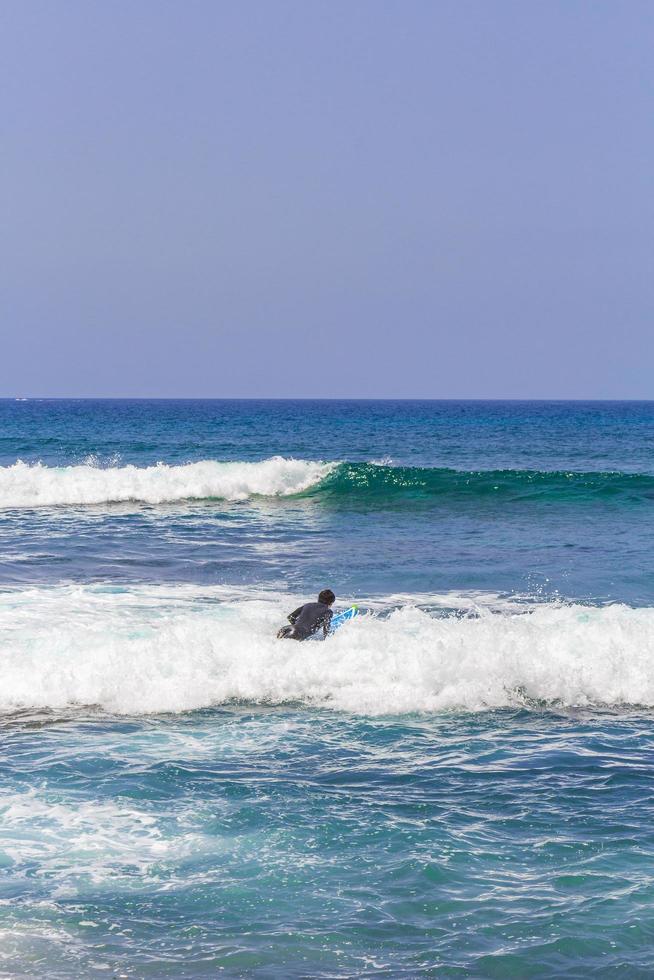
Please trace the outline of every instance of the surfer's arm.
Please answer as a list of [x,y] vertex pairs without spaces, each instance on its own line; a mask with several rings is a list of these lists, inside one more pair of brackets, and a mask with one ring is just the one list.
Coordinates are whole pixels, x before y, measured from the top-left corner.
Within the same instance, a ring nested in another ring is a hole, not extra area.
[[326,615],[323,622],[323,631],[324,637],[327,637],[330,631],[331,620],[333,615],[331,609]]
[[294,611],[290,614],[289,614],[287,618],[289,622],[293,625],[295,625],[295,623],[302,610],[302,607],[300,607]]

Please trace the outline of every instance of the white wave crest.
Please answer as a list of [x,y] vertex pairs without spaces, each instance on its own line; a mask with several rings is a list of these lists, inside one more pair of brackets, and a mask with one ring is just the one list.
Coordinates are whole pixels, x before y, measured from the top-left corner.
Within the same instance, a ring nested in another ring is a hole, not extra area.
[[50,467],[40,463],[29,464],[19,461],[10,466],[0,468],[0,508],[14,508],[130,502],[157,504],[186,500],[217,498],[233,501],[244,500],[253,495],[283,496],[300,492],[320,481],[333,468],[334,464],[278,457],[273,457],[260,462],[220,462],[208,460],[180,465],[159,464],[145,467],[131,465],[100,468],[91,461],[85,464],[61,467]]
[[61,710],[76,705],[98,705],[111,712],[130,714],[187,710],[237,701],[274,704],[299,703],[364,714],[427,712],[451,709],[472,711],[536,702],[576,706],[639,704],[654,707],[654,608],[600,607],[539,605],[530,612],[482,610],[476,618],[434,615],[408,605],[383,616],[360,616],[323,643],[279,641],[273,635],[299,597],[242,598],[226,601],[221,594],[135,590],[127,592],[81,588],[32,589],[0,596],[0,711],[28,708]]

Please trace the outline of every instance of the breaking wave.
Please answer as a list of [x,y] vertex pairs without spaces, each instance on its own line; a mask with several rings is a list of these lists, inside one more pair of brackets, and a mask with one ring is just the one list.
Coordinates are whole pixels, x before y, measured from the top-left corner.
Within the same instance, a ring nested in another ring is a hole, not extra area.
[[333,463],[274,457],[258,462],[223,462],[207,460],[178,465],[160,464],[144,467],[129,465],[100,467],[91,461],[83,464],[58,467],[20,462],[0,468],[0,508],[68,506],[133,502],[151,504],[217,499],[240,501],[253,497],[305,497],[338,506],[426,506],[448,502],[493,501],[516,502],[542,500],[577,501],[612,500],[630,502],[654,500],[654,475],[614,472],[566,472],[515,470],[477,471],[395,466],[382,463]]
[[476,711],[520,705],[598,706],[654,705],[654,608],[594,607],[575,604],[525,606],[439,597],[427,605],[406,604],[392,609],[389,598],[375,602],[375,612],[352,621],[324,642],[295,643],[275,640],[275,631],[299,597],[259,594],[226,596],[217,589],[145,587],[127,590],[87,586],[32,589],[0,594],[0,710],[5,713],[25,709],[67,710],[76,706],[96,706],[119,715],[177,712],[237,702],[272,705],[299,704],[369,715],[457,710]]
[[0,508],[38,507],[132,502],[159,504],[188,500],[222,499],[232,501],[244,500],[256,495],[274,497],[300,493],[326,476],[334,464],[274,457],[261,462],[219,462],[207,460],[180,465],[159,464],[146,467],[138,467],[133,465],[102,467],[90,463],[60,467],[51,467],[38,463],[30,465],[20,461],[11,466],[0,468]]

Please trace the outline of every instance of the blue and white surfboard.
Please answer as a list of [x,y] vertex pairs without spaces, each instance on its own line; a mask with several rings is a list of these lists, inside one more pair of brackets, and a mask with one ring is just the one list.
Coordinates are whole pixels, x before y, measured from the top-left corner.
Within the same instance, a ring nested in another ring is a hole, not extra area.
[[353,604],[351,607],[333,616],[330,625],[330,631],[332,632],[359,614],[359,607]]

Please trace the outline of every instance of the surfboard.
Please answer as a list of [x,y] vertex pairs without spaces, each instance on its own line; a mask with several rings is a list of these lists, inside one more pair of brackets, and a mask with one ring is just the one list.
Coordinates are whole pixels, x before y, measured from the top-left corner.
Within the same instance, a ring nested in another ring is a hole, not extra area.
[[353,604],[351,607],[333,616],[330,625],[330,631],[334,631],[347,622],[355,617],[359,614],[359,607]]

